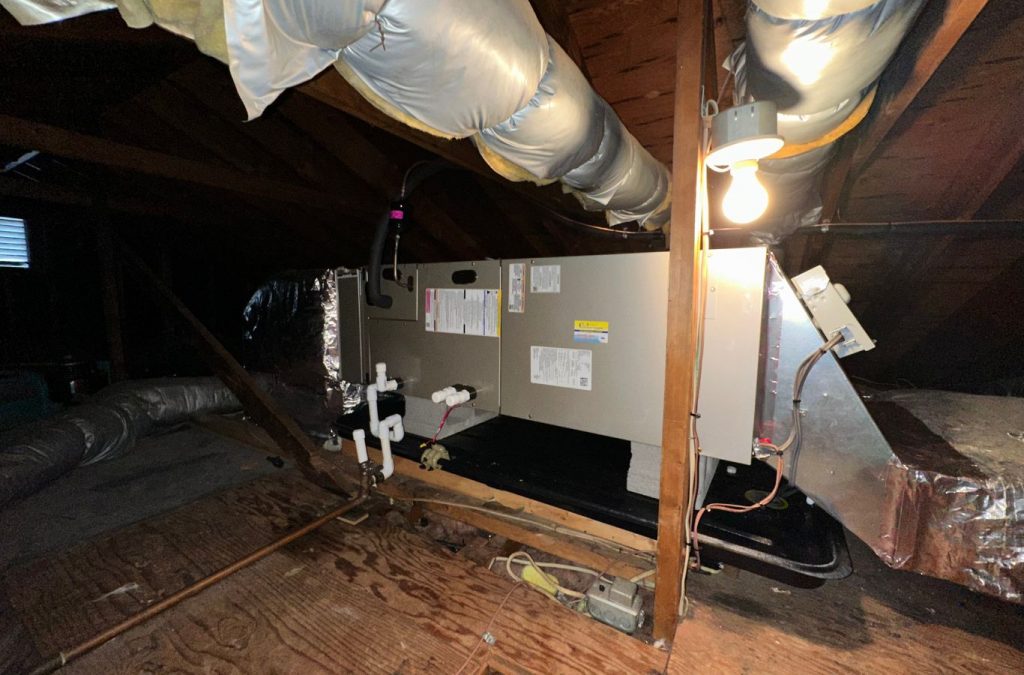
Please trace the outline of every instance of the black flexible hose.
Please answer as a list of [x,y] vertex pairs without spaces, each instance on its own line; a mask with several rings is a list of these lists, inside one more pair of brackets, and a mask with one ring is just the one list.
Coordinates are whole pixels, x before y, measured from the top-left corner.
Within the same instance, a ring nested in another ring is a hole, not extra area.
[[[366,294],[368,304],[386,309],[391,307],[393,303],[392,297],[383,293],[381,288],[382,272],[382,260],[392,218],[396,211],[402,212],[399,221],[404,215],[404,206],[397,207],[389,205],[378,221],[371,246],[366,287]],[[431,160],[414,163],[406,172],[396,200],[402,203],[423,181],[444,169],[456,167],[443,160]]]
[[383,294],[381,290],[382,268],[382,258],[388,234],[391,215],[390,206],[382,215],[377,225],[371,246],[368,276],[366,287],[367,304],[387,309],[392,306],[393,300],[391,296]]

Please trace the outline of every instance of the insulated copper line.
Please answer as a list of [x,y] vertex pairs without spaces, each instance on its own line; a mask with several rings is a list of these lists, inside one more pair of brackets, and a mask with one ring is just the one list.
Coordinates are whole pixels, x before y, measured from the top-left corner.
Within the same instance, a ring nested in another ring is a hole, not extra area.
[[110,640],[139,625],[261,559],[309,533],[314,531],[366,501],[367,495],[364,489],[356,498],[343,504],[322,516],[215,572],[206,577],[150,606],[116,625],[66,650],[61,651],[31,671],[29,675],[43,675],[55,672],[67,664],[101,646]]

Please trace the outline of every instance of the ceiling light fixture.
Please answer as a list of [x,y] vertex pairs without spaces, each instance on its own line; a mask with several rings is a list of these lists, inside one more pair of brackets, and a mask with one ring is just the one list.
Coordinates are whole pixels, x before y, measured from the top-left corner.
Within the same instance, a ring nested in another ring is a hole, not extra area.
[[718,172],[730,171],[733,180],[724,197],[723,212],[728,219],[739,224],[746,224],[754,221],[766,211],[769,201],[768,193],[757,178],[758,161],[775,153],[783,147],[785,141],[777,132],[777,107],[772,101],[760,101],[724,110],[713,115],[711,123],[711,150],[705,158],[706,167]]

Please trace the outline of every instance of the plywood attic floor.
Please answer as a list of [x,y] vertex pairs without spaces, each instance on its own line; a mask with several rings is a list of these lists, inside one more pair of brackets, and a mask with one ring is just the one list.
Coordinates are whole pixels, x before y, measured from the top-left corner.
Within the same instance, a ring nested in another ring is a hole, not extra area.
[[[675,672],[1024,672],[1024,613],[1021,608],[979,596],[952,585],[886,569],[863,547],[852,548],[857,571],[852,578],[812,590],[790,589],[746,572],[691,577],[692,614],[680,627],[672,655],[577,614],[481,566],[468,545],[455,554],[381,500],[368,520],[355,527],[335,521],[91,653],[66,669],[70,672],[95,673],[167,672],[460,672]],[[0,600],[0,672],[21,673],[60,649],[94,634],[322,513],[339,499],[307,483],[292,469],[277,470],[250,449],[197,429],[188,429],[143,442],[131,458],[80,469],[0,516],[5,538]],[[102,492],[107,490],[106,533],[84,527],[102,511]],[[156,464],[175,457],[171,471],[147,471],[143,452]],[[77,524],[73,506],[84,500],[90,505]],[[497,639],[492,647],[479,642],[485,629]],[[45,531],[52,532],[58,547],[47,549]],[[13,529],[14,517],[33,526]],[[162,512],[154,513],[152,503],[161,499]]]

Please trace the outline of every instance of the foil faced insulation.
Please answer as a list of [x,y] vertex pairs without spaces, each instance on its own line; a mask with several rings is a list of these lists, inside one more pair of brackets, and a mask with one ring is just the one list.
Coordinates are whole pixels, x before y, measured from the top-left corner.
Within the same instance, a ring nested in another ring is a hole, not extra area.
[[[1024,601],[1024,399],[1008,397],[981,396],[933,391],[898,391],[861,396],[847,379],[837,359],[829,353],[810,372],[801,397],[802,441],[786,458],[785,477],[869,546],[889,566],[949,580],[1014,603]],[[791,424],[794,373],[801,362],[824,341],[777,262],[769,258],[766,331],[762,341],[759,437],[786,438]]]
[[322,393],[340,386],[340,355],[337,272],[332,269],[289,271],[268,281],[254,292],[243,311],[243,352],[245,365],[250,369],[274,375],[279,380],[290,385],[310,388]]

